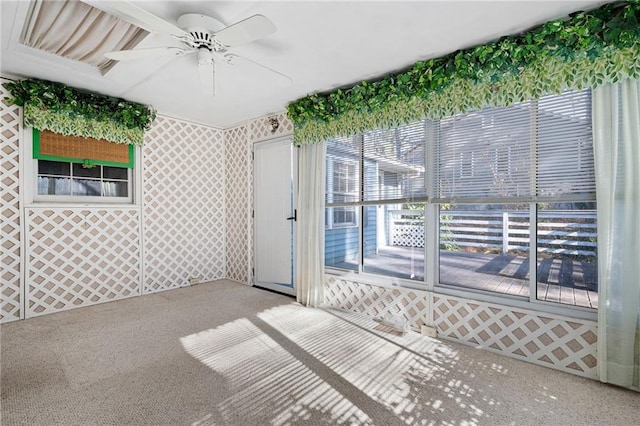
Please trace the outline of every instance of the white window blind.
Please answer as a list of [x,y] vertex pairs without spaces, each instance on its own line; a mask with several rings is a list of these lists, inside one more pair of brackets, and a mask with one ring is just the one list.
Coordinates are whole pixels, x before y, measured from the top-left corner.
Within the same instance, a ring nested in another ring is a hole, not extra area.
[[440,198],[489,198],[521,197],[530,193],[531,126],[532,122],[529,102],[506,108],[488,108],[481,111],[458,115],[441,120],[438,141],[438,193]]
[[355,204],[359,201],[360,186],[360,137],[354,136],[355,137],[333,138],[327,141],[327,158],[326,165],[327,171],[326,176],[327,180],[325,201],[328,206]]
[[548,96],[538,100],[516,104],[507,108],[487,108],[480,111],[457,115],[441,120],[438,137],[437,190],[438,197],[442,199],[485,199],[552,197],[560,195],[590,194],[595,192],[592,143],[590,120],[590,91],[580,91]]
[[[375,130],[347,138],[334,138],[327,141],[327,190],[326,201],[328,206],[337,205],[371,203],[386,201],[408,202],[426,198],[425,169],[425,122],[417,122],[387,130]],[[353,170],[357,170],[357,176],[353,177]]]
[[426,197],[425,172],[425,122],[419,121],[387,130],[373,130],[363,134],[363,153],[364,163],[363,180],[364,184],[362,198],[363,202],[396,200],[406,202]]
[[579,92],[567,92],[561,95],[545,96],[538,101],[537,120],[537,135],[536,154],[537,158],[536,195],[540,197],[551,197],[565,195],[595,194],[595,183],[593,145],[591,121],[591,91],[581,91]]
[[363,137],[364,169],[363,201],[390,201],[394,200],[406,202],[426,197],[425,173],[425,125],[423,121],[408,124],[387,130],[374,130],[364,133]]

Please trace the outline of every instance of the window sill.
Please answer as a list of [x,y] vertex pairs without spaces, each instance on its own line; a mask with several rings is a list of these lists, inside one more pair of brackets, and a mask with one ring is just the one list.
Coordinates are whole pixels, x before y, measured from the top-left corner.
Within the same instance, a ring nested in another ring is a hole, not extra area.
[[399,278],[332,268],[325,269],[325,274],[349,281],[385,288],[405,288],[418,291],[436,294],[449,295],[466,299],[526,310],[538,314],[550,314],[564,317],[568,320],[575,319],[597,321],[598,311],[594,309],[541,301],[530,301],[526,298],[498,293],[490,293],[472,289],[438,284],[431,290],[426,283],[413,281]]
[[413,281],[401,278],[368,273],[364,272],[360,273],[355,271],[327,267],[325,270],[325,274],[335,276],[350,281],[382,287],[392,288],[396,288],[400,287],[424,292],[428,291],[425,284],[421,281]]
[[25,208],[92,208],[121,209],[125,208],[132,209],[141,209],[142,205],[122,202],[121,203],[113,202],[89,202],[85,203],[74,201],[34,201],[29,204],[25,204]]
[[437,284],[433,290],[435,294],[449,295],[467,299],[476,300],[481,302],[492,303],[530,311],[540,314],[552,314],[558,316],[562,316],[568,319],[577,319],[593,321],[597,321],[598,314],[596,310],[589,308],[542,301],[537,300],[529,302],[528,298],[499,293],[494,293],[442,284]]
[[347,229],[358,228],[358,225],[356,224],[350,224],[346,225],[335,225],[332,227],[325,227],[325,231],[338,230]]

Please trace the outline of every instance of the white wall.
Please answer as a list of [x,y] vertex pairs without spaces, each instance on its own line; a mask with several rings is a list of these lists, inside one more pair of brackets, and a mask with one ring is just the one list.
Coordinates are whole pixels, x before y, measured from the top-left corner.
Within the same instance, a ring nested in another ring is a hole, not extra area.
[[143,186],[142,203],[143,211],[144,275],[143,293],[149,293],[188,285],[189,278],[196,278],[203,282],[226,277],[225,192],[225,167],[224,134],[221,130],[165,117],[158,117],[150,130],[145,133],[145,143],[142,150]]
[[4,87],[6,80],[2,79],[0,87],[0,198],[1,202],[0,215],[0,322],[4,322],[18,319],[23,315],[22,308],[23,293],[22,288],[23,283],[21,278],[23,254],[21,229],[22,225],[21,194],[19,182],[20,172],[20,166],[19,145],[22,134],[22,123],[21,108],[8,105],[5,100],[8,93]]
[[3,88],[0,120],[2,160],[1,165],[0,192],[2,199],[2,236],[0,321],[5,322],[188,285],[191,278],[207,281],[226,278],[226,184],[224,132],[218,129],[160,116],[145,135],[145,145],[137,154],[135,203],[131,205],[99,205],[36,203],[31,201],[32,166],[30,129],[22,129],[21,108],[7,104],[5,98],[10,94]]
[[[260,141],[292,135],[294,126],[283,113],[257,118],[235,128],[221,130],[168,117],[159,116],[145,135],[145,144],[137,153],[135,203],[131,205],[88,205],[32,203],[29,198],[31,152],[29,131],[22,128],[21,108],[7,104],[5,98],[10,94],[2,87],[2,114],[0,121],[2,132],[2,177],[0,184],[2,199],[2,254],[0,323],[189,285],[189,280],[195,278],[201,282],[229,278],[249,285],[252,281],[253,253],[252,219],[252,145]],[[272,117],[279,119],[280,127],[273,133],[267,121]]]

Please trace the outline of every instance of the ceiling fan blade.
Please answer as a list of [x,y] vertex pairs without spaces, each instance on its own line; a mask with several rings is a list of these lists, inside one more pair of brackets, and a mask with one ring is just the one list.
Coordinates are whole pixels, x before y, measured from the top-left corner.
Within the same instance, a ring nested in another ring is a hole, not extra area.
[[254,15],[238,22],[215,33],[215,37],[218,41],[227,46],[237,46],[248,43],[276,32],[276,27],[269,19],[262,15]]
[[94,0],[82,0],[83,2],[133,24],[151,33],[171,34],[177,37],[191,37],[188,33],[174,25],[143,9],[125,0],[116,1]]
[[233,66],[246,67],[250,67],[257,68],[261,70],[268,71],[272,75],[277,78],[277,82],[283,87],[286,87],[292,84],[293,81],[292,78],[274,69],[254,61],[245,57],[234,54],[228,54],[224,56],[224,58],[226,63]]
[[181,56],[185,54],[185,50],[180,48],[172,47],[157,47],[155,48],[148,48],[116,51],[108,52],[104,54],[107,58],[114,60],[130,60],[150,58],[176,56]]
[[215,96],[215,64],[211,52],[206,49],[198,49],[197,56],[197,66],[202,92],[210,96]]

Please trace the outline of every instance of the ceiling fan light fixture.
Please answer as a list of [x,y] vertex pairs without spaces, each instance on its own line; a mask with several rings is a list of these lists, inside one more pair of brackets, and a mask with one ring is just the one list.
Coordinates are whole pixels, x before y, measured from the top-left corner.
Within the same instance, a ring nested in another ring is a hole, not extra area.
[[108,52],[107,57],[118,60],[131,60],[150,57],[195,55],[201,90],[205,94],[214,96],[215,92],[215,73],[216,59],[220,59],[221,63],[235,66],[239,62],[239,68],[247,65],[256,69],[266,70],[290,83],[290,78],[266,66],[246,58],[235,55],[226,55],[229,48],[249,43],[269,35],[276,31],[276,27],[269,19],[262,15],[254,15],[228,26],[224,25],[216,19],[202,14],[192,13],[181,15],[177,21],[177,26],[126,1],[112,2],[105,2],[101,0],[81,0],[85,1],[111,5],[106,9],[115,11],[118,16],[127,17],[134,22],[141,22],[144,28],[148,28],[154,32],[170,36],[182,43],[183,47],[166,46],[141,49],[123,50]]
[[215,96],[215,64],[212,52],[205,47],[200,47],[197,51],[197,67],[199,75],[200,85],[204,93],[211,96]]
[[210,50],[209,50],[205,47],[200,47],[197,51],[197,61],[198,65],[209,65],[213,63],[213,58]]

